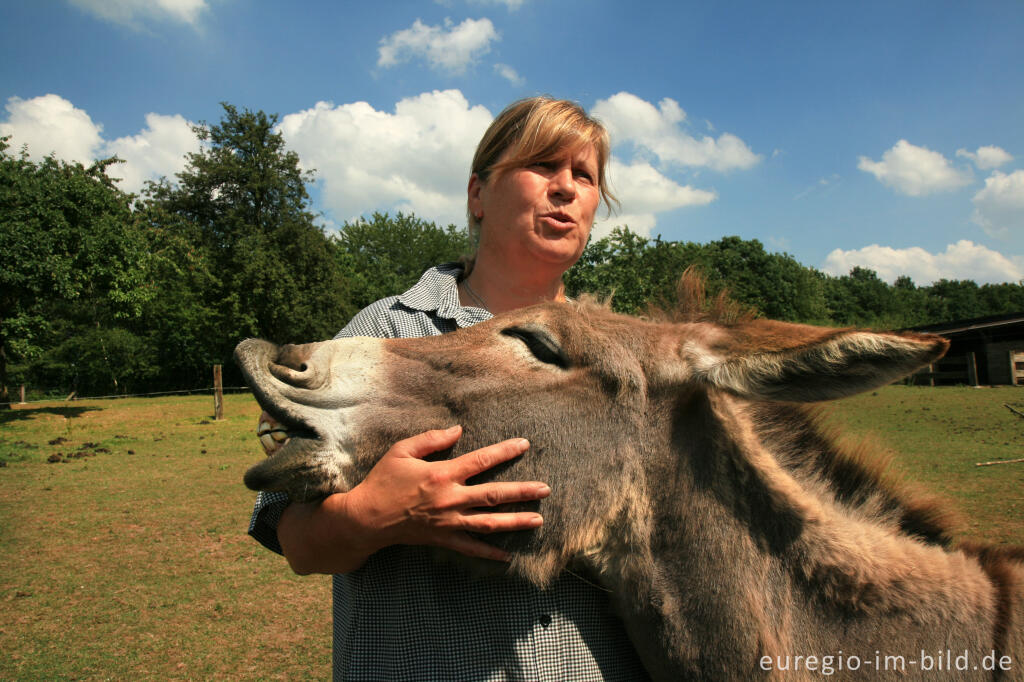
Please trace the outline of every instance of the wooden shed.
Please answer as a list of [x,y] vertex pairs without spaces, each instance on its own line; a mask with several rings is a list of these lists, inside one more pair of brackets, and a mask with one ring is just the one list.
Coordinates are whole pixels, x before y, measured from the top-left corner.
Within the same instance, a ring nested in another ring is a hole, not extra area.
[[929,368],[915,375],[913,383],[931,385],[1024,385],[1024,312],[1012,314],[963,320],[915,327],[909,330],[939,334],[950,340],[950,349],[944,358]]

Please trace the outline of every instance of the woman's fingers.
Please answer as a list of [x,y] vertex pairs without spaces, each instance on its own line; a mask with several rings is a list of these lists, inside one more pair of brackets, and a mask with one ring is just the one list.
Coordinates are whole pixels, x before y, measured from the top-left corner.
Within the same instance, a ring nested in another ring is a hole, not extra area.
[[472,556],[496,560],[508,560],[509,554],[471,535],[536,529],[544,523],[541,515],[533,511],[497,512],[483,508],[512,503],[535,501],[548,496],[551,491],[543,482],[489,482],[476,485],[464,485],[467,479],[517,457],[529,448],[529,441],[521,438],[511,439],[476,450],[449,461],[437,462],[421,461],[428,455],[452,447],[463,433],[460,425],[447,429],[428,431],[395,443],[361,483],[347,493],[348,507],[365,527],[374,529],[389,544],[428,544],[442,546]]
[[459,502],[461,507],[493,507],[501,504],[532,501],[545,498],[550,495],[551,489],[543,482],[491,482],[471,486],[467,486],[462,489],[463,497]]
[[454,475],[462,481],[481,473],[501,463],[514,459],[526,451],[529,447],[529,442],[523,438],[514,438],[467,453],[451,461],[454,468]]
[[492,533],[534,529],[540,527],[543,523],[543,519],[540,514],[533,512],[475,512],[461,515],[458,520],[461,528],[467,532],[482,533]]
[[446,429],[440,429],[427,431],[397,442],[390,448],[387,454],[402,457],[410,457],[420,459],[436,452],[450,447],[456,443],[461,435],[461,426],[457,425]]
[[[523,438],[513,438],[464,454],[450,462],[453,479],[464,481],[497,465],[519,456],[529,448],[529,442]],[[453,446],[462,434],[461,426],[457,425],[447,429],[431,430],[397,442],[387,453],[394,456],[421,459],[436,452]]]

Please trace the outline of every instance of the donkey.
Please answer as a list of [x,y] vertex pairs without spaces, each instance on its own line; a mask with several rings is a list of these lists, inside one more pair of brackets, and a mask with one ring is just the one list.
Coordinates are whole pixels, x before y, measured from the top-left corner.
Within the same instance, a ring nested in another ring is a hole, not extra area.
[[823,328],[751,318],[720,304],[708,312],[699,286],[690,286],[693,295],[676,320],[640,319],[617,314],[591,301],[539,304],[448,335],[418,339],[348,339],[281,347],[251,338],[238,346],[235,356],[261,406],[290,431],[284,446],[245,474],[251,489],[288,492],[293,500],[312,500],[355,486],[393,442],[426,430],[462,423],[464,435],[447,456],[455,456],[506,438],[527,437],[532,448],[519,459],[479,480],[545,480],[554,492],[527,507],[541,511],[546,523],[537,530],[488,537],[514,555],[507,570],[542,587],[570,565],[582,567],[608,591],[647,670],[658,680],[808,679],[822,675],[845,679],[1023,679],[1024,671],[1024,550],[953,544],[943,509],[932,501],[909,493],[882,470],[877,454],[842,446],[803,403],[835,399],[884,385],[943,355],[948,343],[937,336]]

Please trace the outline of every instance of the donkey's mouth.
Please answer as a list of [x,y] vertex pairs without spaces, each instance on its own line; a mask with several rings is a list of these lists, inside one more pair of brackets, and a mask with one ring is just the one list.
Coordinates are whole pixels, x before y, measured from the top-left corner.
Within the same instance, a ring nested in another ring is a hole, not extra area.
[[257,433],[260,443],[268,457],[274,456],[294,438],[309,440],[317,439],[317,434],[311,429],[303,425],[296,425],[292,423],[283,423],[265,411],[260,416]]
[[[293,493],[296,487],[296,481],[306,478],[315,452],[321,448],[322,440],[315,431],[303,424],[289,419],[279,419],[282,415],[276,410],[273,416],[266,410],[261,414],[257,434],[261,444],[268,458],[252,467],[245,474],[244,481],[247,487],[256,491]],[[310,497],[323,497],[321,493],[313,493]]]

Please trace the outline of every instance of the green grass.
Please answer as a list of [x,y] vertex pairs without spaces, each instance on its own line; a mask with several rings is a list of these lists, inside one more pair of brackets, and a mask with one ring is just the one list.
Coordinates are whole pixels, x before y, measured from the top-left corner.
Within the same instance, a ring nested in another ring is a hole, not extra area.
[[[282,679],[325,678],[330,665],[330,594],[328,577],[300,578],[293,576],[282,559],[261,548],[244,533],[254,495],[241,485],[243,470],[263,456],[253,434],[259,410],[250,395],[226,396],[224,422],[212,422],[212,400],[209,396],[50,403],[0,414],[0,510],[0,665],[0,679],[217,678]],[[110,451],[50,464],[47,459],[56,453],[94,452],[98,448]],[[68,441],[50,445],[58,437]]]
[[977,467],[975,463],[1024,458],[1024,420],[1006,408],[1005,403],[1024,413],[1024,389],[1013,387],[945,387],[939,388],[891,386],[881,390],[864,394],[836,403],[832,409],[835,422],[841,425],[845,434],[861,436],[877,443],[879,449],[892,455],[894,468],[927,490],[945,496],[961,514],[963,530],[959,538],[983,539],[996,543],[1024,544],[1024,462]]
[[[295,578],[282,559],[259,547],[245,532],[253,495],[240,484],[245,469],[263,457],[253,433],[259,409],[248,394],[225,396],[226,421],[212,422],[212,398],[207,396],[41,403],[0,413],[0,613],[0,679],[304,679],[330,676],[330,591],[327,577]],[[831,418],[849,434],[876,439],[890,449],[896,467],[928,489],[947,495],[964,513],[967,535],[999,542],[1024,543],[1024,463],[978,468],[974,462],[1024,457],[1024,421],[1002,406],[1007,402],[1024,412],[1024,393],[1017,389],[932,389],[895,386],[837,403]]]

